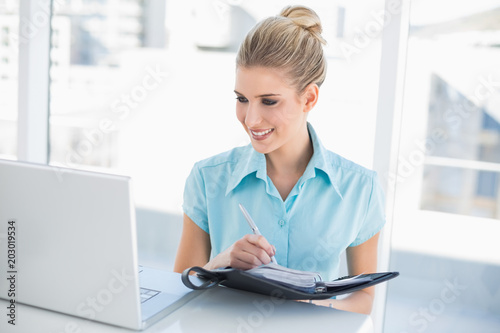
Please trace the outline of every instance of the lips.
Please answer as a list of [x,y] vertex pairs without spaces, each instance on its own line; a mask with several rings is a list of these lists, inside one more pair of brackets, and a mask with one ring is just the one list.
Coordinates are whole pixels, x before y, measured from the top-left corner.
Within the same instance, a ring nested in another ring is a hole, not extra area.
[[259,130],[252,130],[248,129],[251,134],[253,139],[258,140],[263,140],[270,136],[274,130],[272,127],[271,129]]

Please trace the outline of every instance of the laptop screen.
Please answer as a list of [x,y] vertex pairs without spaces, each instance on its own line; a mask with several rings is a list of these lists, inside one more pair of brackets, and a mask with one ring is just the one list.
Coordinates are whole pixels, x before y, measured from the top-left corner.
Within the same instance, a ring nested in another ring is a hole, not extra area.
[[[22,303],[127,327],[140,327],[140,316],[135,211],[131,195],[131,182],[128,177],[89,172],[21,162],[0,160],[0,248],[0,272],[12,271],[12,283],[1,285],[0,297]],[[9,268],[8,255],[8,225],[15,227],[15,265]]]

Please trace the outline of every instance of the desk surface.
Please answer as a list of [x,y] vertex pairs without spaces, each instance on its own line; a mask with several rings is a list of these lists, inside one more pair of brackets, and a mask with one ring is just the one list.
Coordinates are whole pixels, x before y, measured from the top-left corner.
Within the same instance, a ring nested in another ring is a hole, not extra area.
[[[370,316],[347,312],[300,302],[273,299],[265,296],[226,288],[215,288],[204,292],[179,309],[142,332],[236,332],[240,333],[263,332],[307,332],[320,330],[324,332],[347,332],[368,333],[374,332]],[[135,332],[130,330],[20,304],[17,305],[16,322],[15,327],[7,323],[6,309],[7,301],[0,299],[0,306],[3,310],[0,323],[0,332],[11,333],[25,333],[29,332],[46,333],[102,333]]]

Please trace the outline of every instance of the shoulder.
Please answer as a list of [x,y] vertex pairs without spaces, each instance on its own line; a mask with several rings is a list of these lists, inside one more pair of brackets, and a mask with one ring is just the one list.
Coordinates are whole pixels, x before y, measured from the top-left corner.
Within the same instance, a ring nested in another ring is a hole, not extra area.
[[376,172],[360,165],[324,147],[321,142],[317,134],[311,124],[308,124],[309,132],[313,142],[313,146],[315,150],[315,154],[318,153],[317,156],[313,156],[315,160],[315,166],[325,172],[333,183],[338,183],[344,180],[353,180],[353,178],[362,179],[371,183],[371,180],[376,177]]
[[365,195],[370,196],[373,190],[379,186],[378,177],[376,172],[365,167],[335,153],[327,150],[325,158],[328,172],[330,180],[334,185],[339,193],[345,198],[349,197],[357,201],[362,199]]
[[372,179],[376,176],[376,172],[352,161],[346,158],[331,151],[326,150],[326,158],[328,165],[332,167],[332,169],[338,173],[340,172],[345,175],[357,176],[363,178]]
[[242,158],[250,152],[251,146],[247,145],[247,146],[236,147],[232,149],[218,154],[201,160],[195,163],[195,168],[202,170],[209,170],[213,168],[222,167],[224,166],[231,167],[238,163]]
[[220,194],[226,194],[227,188],[229,183],[239,180],[238,175],[245,171],[244,165],[252,148],[250,145],[243,147],[237,147],[225,152],[206,158],[195,163],[186,182],[186,189],[190,189],[191,187],[196,185],[198,189],[203,189],[210,193],[210,197],[212,198]]

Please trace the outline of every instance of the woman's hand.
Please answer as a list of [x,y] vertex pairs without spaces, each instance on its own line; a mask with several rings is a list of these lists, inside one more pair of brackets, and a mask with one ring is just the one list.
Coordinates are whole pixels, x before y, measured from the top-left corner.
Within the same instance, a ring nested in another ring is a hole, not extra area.
[[206,269],[212,269],[229,266],[235,268],[246,270],[265,264],[267,264],[271,261],[271,257],[275,255],[275,247],[269,244],[269,243],[263,236],[251,234],[247,234],[224,251],[222,252],[210,261],[203,267]]
[[174,267],[174,271],[181,273],[187,268],[194,266],[202,266],[206,269],[213,269],[230,266],[236,268],[245,270],[269,263],[271,256],[275,255],[275,247],[271,245],[263,236],[248,234],[243,237],[227,249],[209,261],[211,247],[209,234],[196,225],[185,213],[184,215],[183,230],[178,250]]

